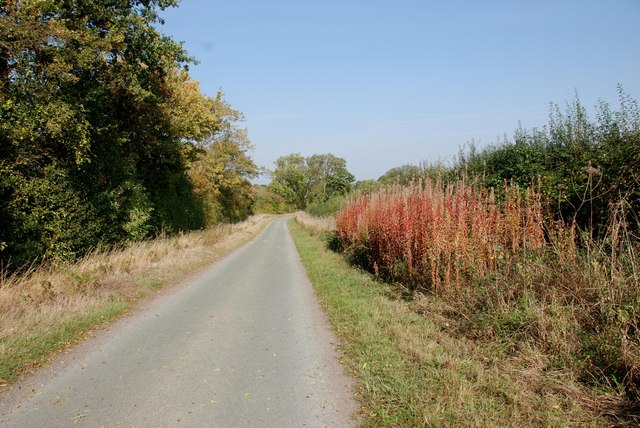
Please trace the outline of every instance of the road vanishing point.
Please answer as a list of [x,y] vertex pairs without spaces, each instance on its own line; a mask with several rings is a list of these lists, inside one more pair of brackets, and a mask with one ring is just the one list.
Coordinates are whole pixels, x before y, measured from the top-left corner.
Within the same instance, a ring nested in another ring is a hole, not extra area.
[[358,407],[353,397],[353,381],[346,375],[338,360],[337,341],[318,303],[286,225],[287,218],[277,218],[254,240],[218,262],[185,285],[154,300],[134,315],[120,321],[64,354],[57,356],[49,367],[11,386],[0,398],[0,426],[5,427],[142,427],[352,427]]

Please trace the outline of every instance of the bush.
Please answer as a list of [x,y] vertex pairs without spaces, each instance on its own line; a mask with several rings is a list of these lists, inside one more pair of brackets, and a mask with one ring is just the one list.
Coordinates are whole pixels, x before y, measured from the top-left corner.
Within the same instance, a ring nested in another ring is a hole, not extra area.
[[505,180],[527,187],[534,180],[540,180],[541,192],[549,201],[557,219],[561,219],[568,223],[576,222],[580,228],[599,235],[605,232],[608,224],[611,204],[620,199],[627,200],[632,207],[631,213],[640,213],[640,110],[636,101],[619,87],[620,108],[614,112],[607,103],[601,102],[597,107],[597,116],[595,121],[590,120],[586,111],[577,97],[567,108],[565,113],[561,112],[558,106],[553,106],[548,125],[541,129],[526,130],[520,129],[515,132],[513,139],[478,151],[473,147],[461,154],[454,168],[459,174],[468,174],[481,177],[487,187],[500,187]]
[[321,201],[315,202],[311,204],[307,207],[306,211],[312,215],[319,217],[331,216],[335,216],[345,203],[346,201],[346,197],[342,195],[332,197],[325,201]]

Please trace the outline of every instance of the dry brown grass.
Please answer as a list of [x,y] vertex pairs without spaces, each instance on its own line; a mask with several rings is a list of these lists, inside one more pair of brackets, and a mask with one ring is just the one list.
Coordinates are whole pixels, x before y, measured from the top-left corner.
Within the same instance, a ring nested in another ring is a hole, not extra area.
[[335,231],[336,229],[336,221],[335,217],[317,217],[303,211],[299,211],[294,214],[294,218],[298,223],[302,225],[309,230],[316,234],[321,233]]
[[384,284],[360,270],[351,268],[340,255],[327,250],[322,240],[292,222],[291,230],[310,278],[336,330],[343,340],[345,363],[359,380],[357,395],[362,405],[363,427],[391,426],[396,427],[562,427],[569,426],[592,427],[608,426],[611,422],[602,414],[612,408],[611,402],[615,397],[599,395],[581,385],[570,372],[553,368],[537,350],[510,355],[499,341],[470,339],[456,331],[454,321],[463,315],[439,296],[416,295],[416,299],[406,299],[402,289]]
[[[475,362],[481,362],[482,370],[494,373],[506,381],[508,388],[501,391],[512,398],[518,397],[518,413],[525,413],[530,420],[536,420],[542,413],[546,413],[547,421],[539,420],[536,425],[545,426],[549,425],[549,415],[560,418],[550,425],[560,426],[600,426],[604,424],[625,426],[634,420],[628,409],[629,403],[622,393],[616,392],[613,388],[603,389],[592,388],[584,384],[579,372],[559,363],[558,356],[545,351],[538,344],[526,339],[518,340],[506,340],[498,335],[485,335],[481,337],[468,337],[464,328],[477,320],[463,319],[472,314],[461,311],[454,307],[445,299],[432,295],[416,294],[414,310],[440,327],[445,337],[438,340],[439,343],[456,342],[461,356],[465,355]],[[574,337],[564,337],[564,344],[569,348],[576,348],[578,344]],[[553,322],[548,315],[539,314],[540,318],[537,322]],[[556,320],[556,328],[565,326],[566,320]],[[466,348],[459,347],[461,343],[467,344]],[[548,409],[541,413],[541,406]],[[481,395],[487,391],[478,391]]]
[[[0,384],[12,380],[27,365],[38,362],[45,354],[62,346],[80,332],[94,327],[104,320],[121,314],[137,300],[155,293],[164,286],[178,282],[191,273],[207,265],[253,237],[266,225],[270,217],[263,215],[253,217],[243,223],[217,226],[206,230],[186,233],[176,236],[134,243],[105,252],[96,252],[73,263],[44,264],[20,275],[0,276]],[[60,328],[74,334],[55,334],[51,332]]]
[[[476,282],[461,296],[428,294],[417,296],[416,311],[445,326],[455,336],[471,338],[480,346],[489,347],[500,361],[500,366],[515,381],[540,396],[553,397],[561,408],[569,403],[578,403],[591,414],[606,415],[614,425],[635,425],[640,423],[640,283],[638,273],[637,244],[631,240],[618,240],[608,236],[597,242],[585,236],[582,249],[576,248],[572,230],[562,238],[554,238],[552,250],[522,255],[505,264],[491,278]],[[612,224],[613,230],[619,230],[617,222]]]
[[559,221],[543,222],[541,194],[505,186],[503,196],[495,198],[492,191],[463,181],[445,186],[437,181],[406,187],[393,187],[352,200],[337,216],[338,234],[348,258],[381,278],[403,283],[408,291],[412,290],[426,294],[417,298],[416,310],[441,323],[456,337],[466,337],[500,355],[500,363],[516,382],[527,385],[541,396],[551,396],[590,409],[590,414],[608,414],[616,424],[640,424],[640,243],[638,217],[624,200],[612,206],[610,224],[600,237]]

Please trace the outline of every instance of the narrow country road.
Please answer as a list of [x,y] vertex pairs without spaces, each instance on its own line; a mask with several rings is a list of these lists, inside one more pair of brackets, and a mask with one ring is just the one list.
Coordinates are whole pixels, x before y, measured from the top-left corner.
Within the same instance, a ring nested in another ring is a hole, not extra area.
[[351,383],[338,363],[334,337],[316,300],[286,226],[286,217],[272,222],[255,240],[219,262],[183,288],[159,298],[138,314],[115,324],[109,331],[100,333],[67,355],[60,355],[50,368],[14,386],[0,398],[0,427],[134,426],[235,427],[347,427],[356,425],[352,417],[357,408],[351,392]]

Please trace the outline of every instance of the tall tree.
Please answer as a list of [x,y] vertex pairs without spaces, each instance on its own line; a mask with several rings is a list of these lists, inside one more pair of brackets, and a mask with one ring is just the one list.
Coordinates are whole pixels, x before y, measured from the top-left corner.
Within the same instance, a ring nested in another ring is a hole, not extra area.
[[293,205],[298,209],[305,209],[309,204],[324,202],[333,197],[349,193],[355,178],[347,169],[345,160],[332,154],[315,154],[306,158],[299,154],[291,154],[277,159],[275,163],[276,167],[272,174],[272,180],[270,187],[274,192],[284,197],[287,202]]
[[194,143],[221,131],[223,116],[234,116],[223,100],[204,97],[185,69],[191,60],[180,44],[160,33],[155,26],[160,22],[158,11],[177,4],[176,0],[128,0],[38,1],[6,0],[0,3],[0,190],[0,258],[17,266],[39,256],[68,257],[80,254],[99,243],[141,238],[157,230],[171,231],[202,226],[203,217],[187,173],[188,164],[194,156]]
[[205,208],[207,226],[222,221],[235,221],[244,220],[252,211],[252,206],[254,199],[254,191],[249,179],[257,177],[260,171],[248,154],[253,147],[248,138],[246,130],[239,128],[228,121],[224,121],[222,127],[223,131],[216,134],[201,148],[190,168],[189,174],[194,184],[196,193],[200,202]]
[[279,157],[275,162],[276,167],[272,174],[272,180],[270,184],[270,189],[285,198],[288,203],[294,206],[298,209],[304,209],[306,205],[308,189],[307,180],[307,173],[308,169],[305,157],[299,154],[291,154]]
[[349,193],[355,178],[346,168],[346,160],[331,154],[314,154],[306,159],[307,167],[307,184],[309,188],[308,202],[324,202],[333,197]]

